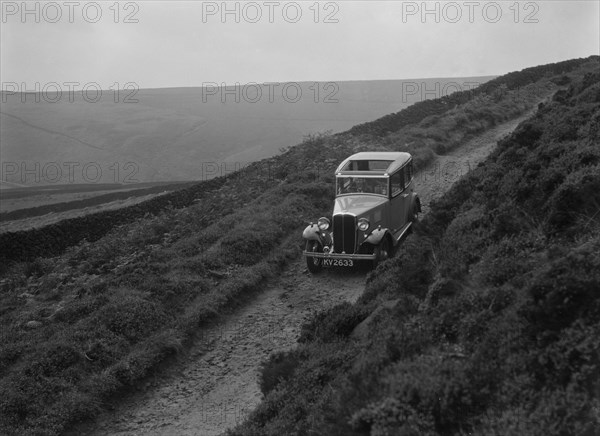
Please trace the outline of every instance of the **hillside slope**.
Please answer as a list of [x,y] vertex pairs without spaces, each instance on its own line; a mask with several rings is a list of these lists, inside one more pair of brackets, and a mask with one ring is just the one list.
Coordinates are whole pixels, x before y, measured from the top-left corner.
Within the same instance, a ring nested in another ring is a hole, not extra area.
[[[166,371],[147,379],[140,390],[120,400],[113,411],[103,414],[94,421],[70,430],[69,435],[105,436],[123,433],[161,436],[165,434],[215,436],[243,421],[260,402],[262,395],[259,384],[261,364],[272,354],[290,350],[295,345],[303,323],[309,321],[318,313],[340,304],[354,303],[364,291],[368,264],[351,270],[347,268],[329,269],[322,274],[309,274],[304,257],[298,257],[283,269],[277,278],[269,282],[255,299],[210,325],[184,355]],[[499,139],[513,131],[516,126],[532,114],[528,113],[515,120],[504,123],[476,137],[448,155],[438,157],[428,166],[415,174],[415,187],[425,206],[448,190],[460,176],[456,170],[475,167],[486,158]],[[277,374],[273,374],[264,384],[275,382]]]
[[[121,183],[184,180],[203,180],[228,173],[251,162],[278,154],[280,149],[298,144],[306,134],[326,131],[341,132],[360,122],[376,119],[391,112],[396,112],[425,97],[425,90],[430,90],[429,98],[464,89],[470,89],[493,77],[431,79],[366,81],[330,83],[304,82],[266,86],[240,85],[223,88],[177,88],[128,90],[124,91],[104,90],[97,102],[84,99],[80,92],[58,96],[51,94],[2,94],[1,124],[2,162],[11,166],[2,168],[2,185],[10,186],[9,182],[31,186],[61,183]],[[79,164],[69,171],[68,162]],[[219,168],[216,172],[210,164],[217,162]],[[95,164],[89,171],[83,168],[90,163]],[[57,162],[60,173],[54,167]]]
[[265,399],[245,423],[227,434],[232,436],[297,434],[334,435],[597,435],[600,431],[600,222],[600,74],[597,69],[558,93],[509,137],[502,140],[487,161],[462,179],[434,205],[396,257],[380,266],[369,278],[366,291],[355,305],[340,305],[317,316],[304,326],[299,347],[266,363],[262,376]]
[[71,423],[97,414],[113,395],[128,390],[167,358],[185,349],[196,334],[201,333],[216,316],[250,299],[263,289],[266,283],[299,254],[300,230],[308,221],[329,211],[333,195],[333,168],[352,152],[363,150],[412,150],[420,170],[435,158],[435,153],[444,153],[506,121],[518,117],[572,80],[578,80],[589,70],[598,70],[597,58],[568,61],[564,66],[538,67],[541,71],[561,70],[560,76],[547,75],[517,90],[507,90],[501,81],[494,92],[474,94],[466,102],[429,117],[426,107],[386,135],[355,134],[310,136],[304,143],[279,156],[256,163],[230,176],[218,178],[124,209],[66,221],[36,231],[0,234],[3,253],[0,287],[0,389],[4,394],[0,400],[0,433],[58,435]]
[[[272,181],[301,182],[318,180],[323,174],[329,175],[337,163],[353,152],[363,150],[387,150],[408,151],[414,155],[416,168],[421,168],[433,159],[435,153],[444,154],[498,123],[513,119],[527,111],[569,78],[562,73],[594,67],[595,60],[590,59],[573,60],[526,69],[521,77],[516,73],[507,74],[505,82],[501,78],[495,79],[495,86],[484,92],[478,89],[460,92],[438,99],[421,101],[399,112],[336,135],[308,135],[303,147],[295,147],[283,155],[250,164],[239,171],[149,201],[142,205],[66,220],[43,228],[0,235],[0,244],[5,248],[0,254],[0,260],[30,260],[38,256],[50,256],[62,253],[66,248],[83,240],[94,241],[101,237],[115,225],[121,225],[142,217],[148,213],[155,214],[167,207],[185,207],[207,198],[214,199],[214,193],[223,189],[233,197],[232,204],[238,206],[238,199],[250,199],[258,184],[270,189]],[[290,174],[301,172],[296,180],[287,179]],[[555,72],[563,75],[553,76]]]

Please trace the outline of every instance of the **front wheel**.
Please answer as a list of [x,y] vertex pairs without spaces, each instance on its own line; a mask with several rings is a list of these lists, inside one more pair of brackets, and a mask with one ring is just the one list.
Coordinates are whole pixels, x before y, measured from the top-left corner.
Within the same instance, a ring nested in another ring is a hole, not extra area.
[[[323,267],[323,258],[312,257],[307,255],[306,260],[308,270],[312,273],[317,273],[321,271]],[[323,249],[321,245],[318,241],[313,240],[309,240],[306,244],[306,252],[309,253],[313,252],[314,253],[322,253]]]
[[413,204],[412,209],[411,207],[410,221],[414,223],[418,221],[419,212],[421,211],[421,205],[419,199],[417,198],[415,202]]
[[384,237],[382,241],[376,246],[374,250],[375,258],[373,261],[373,268],[376,268],[379,263],[384,261],[389,258],[393,256],[392,248],[388,237]]
[[417,222],[419,217],[419,213],[417,209],[416,208],[413,212],[411,220],[413,223]]

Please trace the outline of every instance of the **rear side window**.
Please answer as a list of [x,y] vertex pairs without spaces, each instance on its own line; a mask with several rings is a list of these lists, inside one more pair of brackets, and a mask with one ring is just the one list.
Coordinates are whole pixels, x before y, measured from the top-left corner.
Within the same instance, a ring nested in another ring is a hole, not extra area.
[[385,171],[393,161],[385,160],[355,160],[347,163],[342,169],[342,171]]
[[390,177],[391,183],[391,189],[392,197],[400,193],[404,190],[405,186],[405,167],[400,170]]
[[413,177],[413,171],[412,160],[404,167],[405,181],[404,185],[405,187],[409,185]]

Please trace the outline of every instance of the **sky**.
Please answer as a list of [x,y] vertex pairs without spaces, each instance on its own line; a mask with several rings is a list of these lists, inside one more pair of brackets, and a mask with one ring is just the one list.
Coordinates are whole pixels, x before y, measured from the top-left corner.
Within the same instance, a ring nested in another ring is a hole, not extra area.
[[104,89],[133,85],[138,88],[184,87],[212,84],[402,79],[498,75],[532,66],[600,54],[600,1],[427,1],[258,1],[254,2],[150,1],[80,1],[26,2],[1,0],[0,77],[3,91],[18,84],[19,90],[34,90],[55,82],[63,88],[95,83]]

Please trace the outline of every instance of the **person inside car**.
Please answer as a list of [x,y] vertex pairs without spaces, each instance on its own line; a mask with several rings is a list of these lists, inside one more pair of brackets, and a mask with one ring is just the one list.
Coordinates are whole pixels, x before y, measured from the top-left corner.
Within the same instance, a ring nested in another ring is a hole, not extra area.
[[347,190],[348,193],[358,193],[367,192],[366,186],[366,182],[364,178],[352,178]]

